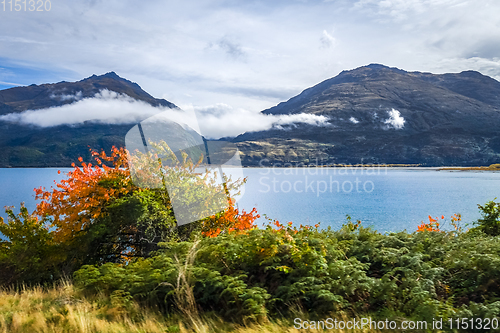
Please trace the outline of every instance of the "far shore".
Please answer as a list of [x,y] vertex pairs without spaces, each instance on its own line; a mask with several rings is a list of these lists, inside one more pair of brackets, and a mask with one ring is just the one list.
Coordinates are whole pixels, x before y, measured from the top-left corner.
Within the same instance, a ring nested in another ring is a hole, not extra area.
[[278,163],[262,166],[244,166],[244,168],[260,168],[264,169],[269,168],[278,168],[282,169],[293,168],[359,168],[364,169],[377,168],[381,168],[397,170],[424,170],[447,171],[500,171],[500,164],[498,167],[494,166],[480,166],[476,167],[464,166],[424,166],[416,164],[363,164],[357,164],[351,165],[347,164],[325,165],[318,165],[310,164],[310,165],[298,163],[298,165],[289,165],[292,163]]
[[470,167],[442,167],[438,168],[438,171],[489,171],[498,172],[500,171],[500,167],[499,167],[495,166],[490,166]]
[[[479,166],[475,167],[465,166],[424,166],[416,164],[343,164],[321,165],[298,163],[291,163],[288,162],[284,163],[280,163],[258,166],[241,166],[246,169],[252,168],[259,169],[277,168],[281,169],[308,168],[354,168],[359,169],[382,168],[394,170],[424,170],[447,171],[477,171],[500,172],[500,164],[495,164],[488,166]],[[0,167],[0,169],[72,169],[72,166],[18,166],[12,167]],[[223,168],[238,168],[240,166],[228,165]]]

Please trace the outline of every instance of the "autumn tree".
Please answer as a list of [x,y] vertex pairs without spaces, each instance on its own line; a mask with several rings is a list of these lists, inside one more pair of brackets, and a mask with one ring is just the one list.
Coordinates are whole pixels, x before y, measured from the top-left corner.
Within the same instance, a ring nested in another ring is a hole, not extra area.
[[[219,184],[217,178],[218,173],[222,173],[222,169],[217,169],[210,172],[200,172],[201,163],[204,159],[203,155],[199,155],[199,161],[195,164],[186,152],[180,153],[180,160],[164,142],[155,143],[150,141],[151,151],[144,153],[138,152],[131,157],[131,170],[136,182],[151,187],[168,189],[169,200],[176,202],[175,209],[177,219],[183,214],[189,215],[193,210],[200,217],[210,216],[197,223],[191,223],[180,228],[191,228],[198,226],[204,236],[213,237],[223,233],[253,229],[255,220],[259,217],[255,208],[249,212],[241,211],[235,207],[235,201],[230,195],[240,195],[239,189],[246,180],[242,179],[232,180],[230,176],[221,175],[225,183]],[[226,209],[221,210],[222,206]]]
[[[103,150],[100,154],[91,150],[97,164],[85,163],[80,156],[81,167],[72,164],[74,170],[67,173],[67,179],[63,179],[48,191],[41,187],[35,189],[35,198],[42,201],[37,205],[37,214],[42,217],[49,216],[53,219],[52,224],[55,228],[54,237],[57,241],[67,241],[86,228],[96,219],[104,214],[106,207],[114,200],[130,194],[136,189],[131,181],[126,156],[126,152],[123,148],[119,149],[113,147],[109,157]],[[108,166],[105,162],[109,162],[113,166]]]
[[[199,175],[200,161],[196,164],[183,153],[180,160],[163,141],[152,145],[153,149],[145,154],[140,153],[131,155],[124,149],[113,148],[109,156],[103,151],[99,153],[92,151],[96,164],[86,163],[80,158],[81,167],[73,164],[74,170],[67,173],[67,177],[49,190],[42,188],[35,189],[36,197],[40,201],[36,211],[39,216],[52,219],[54,240],[63,243],[73,244],[73,248],[78,248],[82,256],[81,263],[114,262],[136,256],[147,256],[157,249],[157,243],[173,240],[187,240],[194,233],[202,232],[207,236],[213,236],[221,233],[252,228],[254,220],[258,217],[255,210],[240,213],[226,194],[239,188],[245,180],[236,180],[226,179],[223,197],[212,172]],[[176,199],[188,208],[195,207],[203,217],[193,223],[177,226],[178,210],[175,215],[171,202]],[[225,201],[226,210],[207,217],[210,205],[222,208],[221,201]],[[171,163],[156,163],[160,157],[171,159]],[[166,183],[174,185],[167,192]],[[202,211],[203,207],[207,208],[206,212]]]

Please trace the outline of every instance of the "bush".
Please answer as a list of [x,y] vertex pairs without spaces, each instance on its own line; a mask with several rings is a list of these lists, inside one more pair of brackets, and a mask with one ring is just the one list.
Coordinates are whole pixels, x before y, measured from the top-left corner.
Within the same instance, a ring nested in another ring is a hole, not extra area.
[[13,211],[13,207],[7,207],[6,212],[8,216],[7,222],[0,217],[0,232],[7,238],[4,240],[0,240],[0,284],[35,284],[43,282],[56,280],[61,276],[59,266],[65,258],[65,252],[61,252],[61,248],[54,242],[51,234],[48,229],[49,219],[41,219],[29,213],[26,207],[21,203],[20,213],[16,214]]
[[[245,180],[241,179],[236,180],[228,179],[223,186],[215,181],[214,171],[206,172],[201,179],[197,173],[198,164],[191,161],[184,153],[181,162],[164,141],[153,145],[154,149],[145,154],[138,154],[131,157],[124,148],[118,149],[113,147],[109,156],[103,151],[99,153],[91,151],[97,164],[86,163],[80,158],[81,167],[73,165],[74,169],[67,173],[67,179],[62,180],[49,190],[42,188],[35,189],[36,197],[40,201],[37,205],[36,214],[41,217],[51,219],[51,237],[61,244],[67,245],[74,250],[76,265],[126,262],[130,257],[147,257],[158,248],[158,243],[168,241],[186,241],[199,234],[213,236],[233,230],[246,230],[254,227],[253,222],[259,217],[255,209],[249,212],[241,211],[234,207],[234,201],[225,195],[238,190]],[[177,221],[172,208],[174,198],[188,207],[213,212],[210,208],[215,200],[223,201],[224,205],[215,205],[220,210],[225,207],[224,211],[208,217],[202,216],[202,220],[177,227]],[[132,179],[141,175],[143,184],[155,185],[150,188],[139,188]],[[166,160],[173,162],[167,166],[155,162],[162,151]],[[176,188],[169,193],[165,185],[165,179],[169,179],[169,184],[176,184]],[[132,159],[136,168],[143,166],[132,173],[133,168],[128,164],[128,159]]]
[[478,225],[477,229],[487,234],[492,236],[496,236],[500,235],[500,204],[493,201],[490,201],[483,206],[478,204],[479,208],[483,217],[474,224]]
[[358,225],[348,224],[338,231],[288,227],[275,230],[271,228],[254,230],[241,234],[231,234],[202,239],[198,245],[195,258],[186,267],[186,257],[193,244],[186,242],[163,244],[164,248],[151,258],[137,260],[125,266],[106,264],[100,267],[86,266],[74,274],[77,285],[90,292],[102,291],[109,294],[117,290],[126,290],[139,302],[160,307],[166,312],[181,311],[175,298],[181,265],[190,272],[189,284],[192,289],[197,311],[215,312],[224,318],[237,321],[259,320],[267,315],[290,317],[297,311],[308,314],[311,318],[322,318],[333,313],[351,316],[368,314],[376,318],[398,317],[432,321],[432,318],[458,318],[458,314],[471,311],[478,316],[485,316],[497,311],[500,298],[500,242],[489,236],[471,233],[425,231],[412,233],[402,232],[384,235]]

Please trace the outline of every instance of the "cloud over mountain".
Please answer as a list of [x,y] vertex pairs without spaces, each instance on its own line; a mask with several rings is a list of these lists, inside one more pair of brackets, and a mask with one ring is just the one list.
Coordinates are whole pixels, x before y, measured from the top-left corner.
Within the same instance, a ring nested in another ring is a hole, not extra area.
[[76,100],[73,103],[49,108],[12,113],[0,116],[0,121],[40,127],[50,127],[62,125],[77,125],[87,122],[106,124],[134,124],[162,112],[167,112],[168,118],[179,123],[184,123],[194,128],[199,128],[204,136],[211,138],[217,138],[238,135],[242,133],[269,129],[274,126],[304,123],[312,125],[323,126],[327,124],[328,117],[308,114],[282,115],[267,115],[242,109],[234,109],[229,105],[221,103],[210,106],[199,107],[186,106],[186,110],[195,112],[196,116],[191,112],[163,107],[154,107],[146,102],[137,100],[129,96],[104,89],[92,97],[82,99],[80,91],[74,95],[54,95],[50,98],[68,100]]
[[387,124],[391,126],[396,129],[400,129],[404,128],[405,120],[401,115],[399,111],[393,108],[389,112],[388,110],[389,117],[390,118],[385,121],[385,124]]
[[4,121],[28,125],[32,125],[42,127],[49,127],[61,125],[76,125],[88,121],[111,124],[119,124],[134,123],[153,115],[161,112],[161,108],[156,108],[145,102],[136,100],[128,96],[104,89],[93,97],[80,99],[82,94],[54,96],[53,98],[62,98],[67,101],[73,99],[77,102],[65,105],[36,110],[29,110],[17,113],[11,113],[0,116],[0,121]]
[[254,112],[243,109],[235,109],[229,105],[221,103],[205,107],[196,107],[195,110],[198,120],[201,132],[206,136],[210,138],[217,138],[227,136],[235,136],[247,132],[261,131],[270,129],[274,127],[279,128],[284,125],[290,125],[300,123],[304,123],[317,126],[327,126],[328,117],[308,114],[304,113],[291,115],[269,115]]

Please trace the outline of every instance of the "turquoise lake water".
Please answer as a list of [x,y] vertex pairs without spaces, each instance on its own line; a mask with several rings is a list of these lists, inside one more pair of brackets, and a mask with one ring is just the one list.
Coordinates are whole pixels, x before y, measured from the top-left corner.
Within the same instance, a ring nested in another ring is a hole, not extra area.
[[[474,221],[481,216],[476,204],[483,204],[500,196],[500,172],[446,171],[439,171],[427,169],[374,169],[306,168],[288,169],[276,168],[272,169],[244,168],[244,175],[248,178],[243,195],[238,202],[239,207],[248,210],[256,206],[260,214],[284,222],[292,221],[297,224],[314,224],[321,222],[322,227],[331,226],[338,229],[345,222],[347,213],[354,220],[360,219],[365,226],[369,225],[382,232],[403,230],[414,231],[422,220],[428,222],[428,214],[434,217],[444,215],[449,222],[451,214],[462,213],[463,223]],[[0,206],[19,206],[20,202],[25,202],[30,211],[34,209],[35,204],[33,188],[41,186],[50,187],[54,180],[60,180],[64,175],[58,175],[55,168],[25,169],[0,169]],[[7,217],[2,209],[0,216]],[[71,169],[60,169],[64,172]]]

